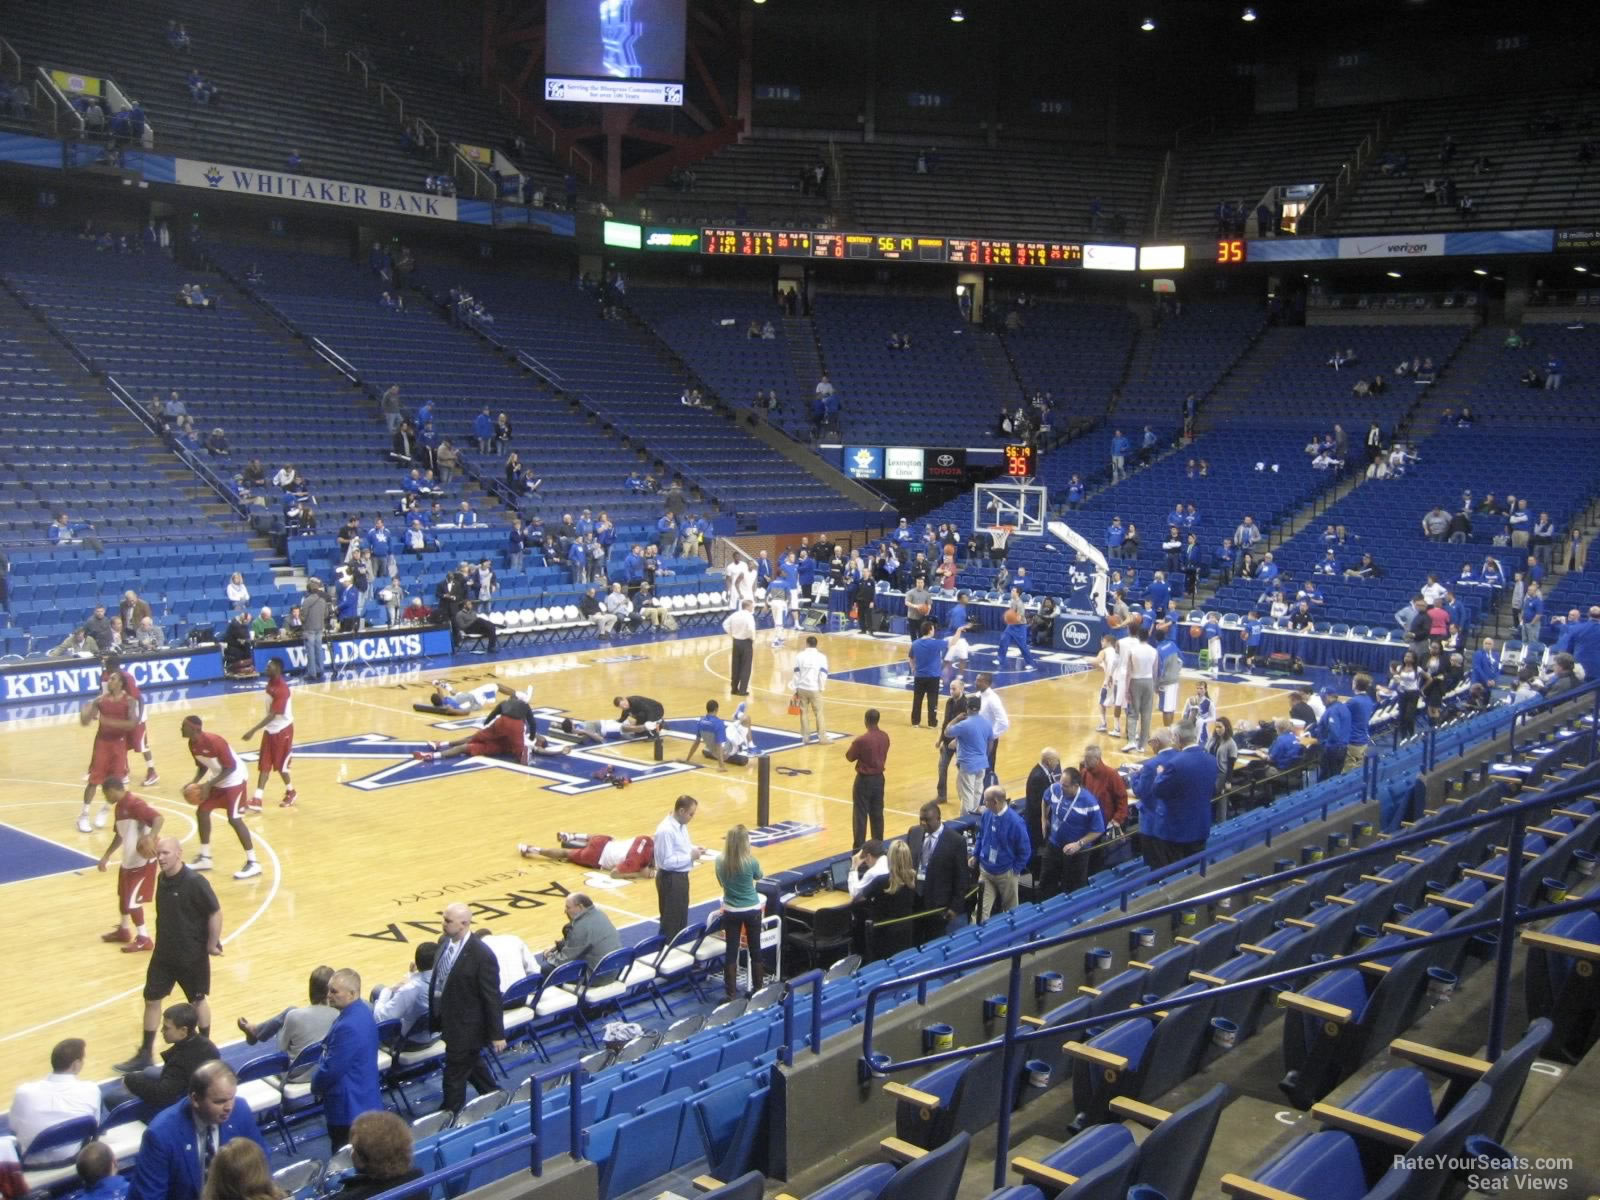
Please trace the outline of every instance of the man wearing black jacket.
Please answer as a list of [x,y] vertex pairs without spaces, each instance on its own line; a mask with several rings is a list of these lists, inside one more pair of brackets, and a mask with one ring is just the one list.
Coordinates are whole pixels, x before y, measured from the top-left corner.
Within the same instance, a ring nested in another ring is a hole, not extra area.
[[470,935],[471,911],[466,904],[455,903],[443,910],[443,929],[429,991],[429,1020],[441,1033],[446,1045],[442,1108],[455,1114],[464,1106],[468,1082],[482,1096],[497,1086],[480,1053],[490,1043],[497,1053],[505,1049],[498,961],[492,951]]
[[919,810],[919,823],[908,831],[907,840],[917,872],[918,911],[943,911],[945,920],[936,933],[946,933],[964,918],[968,885],[966,840],[959,830],[943,825],[940,804],[929,801]]
[[152,1066],[124,1076],[123,1083],[131,1094],[145,1102],[149,1117],[187,1095],[191,1075],[201,1064],[219,1057],[219,1051],[209,1038],[197,1032],[198,1014],[194,1005],[185,1002],[169,1006],[162,1014],[161,1035],[170,1045],[161,1055],[163,1062],[159,1069]]
[[1051,747],[1041,750],[1039,760],[1033,767],[1026,781],[1024,813],[1032,848],[1030,868],[1036,880],[1039,876],[1039,862],[1045,840],[1044,797],[1050,786],[1060,778],[1062,769],[1059,753]]

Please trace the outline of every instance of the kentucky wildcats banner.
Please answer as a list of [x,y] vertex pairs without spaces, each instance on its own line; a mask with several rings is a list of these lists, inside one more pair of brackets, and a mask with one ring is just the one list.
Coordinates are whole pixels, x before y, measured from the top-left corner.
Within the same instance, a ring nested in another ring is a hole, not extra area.
[[457,220],[456,198],[280,172],[175,158],[172,182],[190,187],[386,213],[433,218],[449,221]]

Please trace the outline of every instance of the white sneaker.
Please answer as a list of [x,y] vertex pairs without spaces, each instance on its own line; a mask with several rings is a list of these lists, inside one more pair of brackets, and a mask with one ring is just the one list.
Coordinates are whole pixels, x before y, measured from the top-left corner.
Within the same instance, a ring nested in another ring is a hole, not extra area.
[[258,862],[251,861],[246,863],[243,868],[233,874],[233,878],[237,880],[243,880],[262,875],[262,868]]
[[1109,731],[1105,723],[1101,723],[1096,728],[1096,732],[1105,733]]
[[93,819],[94,828],[99,829],[106,826],[110,810],[108,806],[103,805],[96,813]]
[[190,868],[196,871],[209,871],[213,869],[213,865],[212,858],[208,855],[198,856],[189,863]]
[[82,833],[90,833],[93,829],[89,814],[86,810],[81,812],[77,820],[76,825],[77,830]]
[[1133,752],[1137,750],[1137,744],[1133,742],[1129,742],[1121,748],[1123,753]]

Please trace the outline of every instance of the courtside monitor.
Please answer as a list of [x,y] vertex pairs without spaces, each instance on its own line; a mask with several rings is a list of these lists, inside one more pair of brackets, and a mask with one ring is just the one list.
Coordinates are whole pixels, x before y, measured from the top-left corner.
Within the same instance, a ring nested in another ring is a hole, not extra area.
[[547,0],[545,100],[682,106],[685,50],[686,0]]

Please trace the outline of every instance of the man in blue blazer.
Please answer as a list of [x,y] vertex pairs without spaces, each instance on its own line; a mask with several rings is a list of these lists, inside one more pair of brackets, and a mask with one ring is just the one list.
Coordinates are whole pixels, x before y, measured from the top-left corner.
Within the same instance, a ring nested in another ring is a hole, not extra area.
[[188,1095],[160,1112],[148,1125],[143,1137],[129,1192],[129,1200],[197,1200],[202,1195],[206,1170],[223,1144],[238,1138],[252,1139],[268,1152],[249,1104],[236,1098],[237,1078],[232,1069],[220,1059],[202,1064],[191,1076]]
[[1160,851],[1163,866],[1178,861],[1204,850],[1212,821],[1212,803],[1215,795],[1218,775],[1217,760],[1197,743],[1197,728],[1191,720],[1184,720],[1175,728],[1177,749],[1159,770],[1153,791],[1163,811]]
[[351,1124],[360,1113],[383,1109],[377,1064],[379,1041],[377,1025],[371,1009],[363,998],[359,973],[350,969],[336,970],[328,985],[328,1003],[339,1012],[324,1041],[324,1052],[312,1081],[313,1091],[322,1099],[330,1146],[336,1149],[348,1145]]

